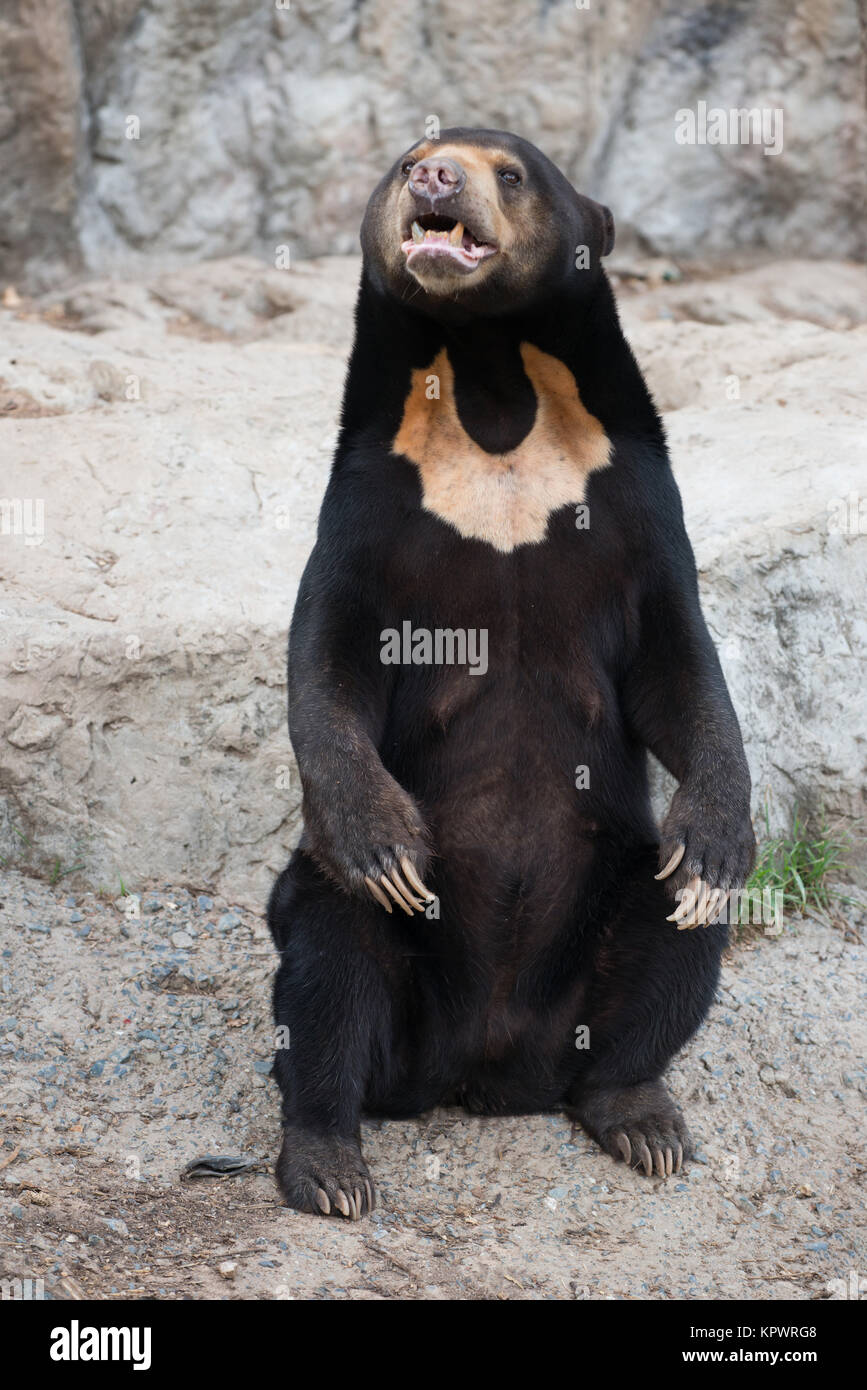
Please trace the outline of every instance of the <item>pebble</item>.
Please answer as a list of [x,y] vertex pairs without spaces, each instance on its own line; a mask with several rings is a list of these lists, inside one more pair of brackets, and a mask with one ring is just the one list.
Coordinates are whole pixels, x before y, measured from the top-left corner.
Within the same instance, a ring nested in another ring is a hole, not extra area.
[[122,1219],[116,1218],[99,1218],[113,1233],[128,1237],[129,1233],[128,1227]]

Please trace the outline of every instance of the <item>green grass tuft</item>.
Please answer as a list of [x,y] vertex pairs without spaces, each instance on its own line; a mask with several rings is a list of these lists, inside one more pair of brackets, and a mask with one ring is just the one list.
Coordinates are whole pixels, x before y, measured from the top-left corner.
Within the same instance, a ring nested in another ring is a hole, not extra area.
[[849,879],[849,859],[852,849],[851,833],[831,826],[823,812],[818,824],[811,824],[795,806],[791,831],[787,836],[775,837],[770,834],[769,809],[766,802],[765,809],[766,838],[760,842],[755,866],[746,886],[746,903],[741,907],[740,922],[748,921],[748,895],[781,892],[783,910],[800,914],[817,912],[827,917],[835,907],[858,903],[857,899],[845,895],[837,885],[841,879]]

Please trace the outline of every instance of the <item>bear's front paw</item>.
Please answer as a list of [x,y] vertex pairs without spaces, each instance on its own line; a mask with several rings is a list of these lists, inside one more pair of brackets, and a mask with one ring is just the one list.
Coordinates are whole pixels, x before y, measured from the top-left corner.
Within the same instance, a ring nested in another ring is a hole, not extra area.
[[423,821],[413,800],[397,784],[379,797],[377,805],[371,807],[369,798],[354,798],[354,805],[332,803],[325,815],[307,814],[314,855],[326,871],[346,890],[373,899],[390,914],[395,904],[408,915],[423,911],[435,896],[420,878],[429,857]]
[[676,923],[679,930],[712,924],[723,911],[731,892],[744,886],[755,859],[755,839],[747,803],[739,796],[729,803],[708,799],[684,784],[676,793],[662,830],[657,880],[668,879],[666,887],[678,906],[667,920]]
[[385,846],[379,845],[374,847],[369,862],[369,872],[364,874],[363,881],[370,894],[388,913],[392,913],[391,899],[408,915],[423,911],[428,903],[434,901],[435,895],[428,889],[419,876],[409,851],[402,845]]

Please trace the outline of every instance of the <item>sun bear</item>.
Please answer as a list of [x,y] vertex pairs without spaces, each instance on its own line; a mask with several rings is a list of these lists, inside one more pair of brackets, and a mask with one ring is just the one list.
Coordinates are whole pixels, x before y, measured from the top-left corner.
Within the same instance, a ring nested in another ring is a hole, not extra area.
[[[274,988],[274,1019],[289,1043],[275,1052],[285,1131],[276,1176],[287,1203],[300,1210],[358,1220],[374,1206],[374,1187],[360,1147],[361,1116],[410,1117],[447,1103],[484,1115],[564,1109],[613,1157],[648,1175],[679,1172],[690,1145],[684,1121],[661,1080],[668,1063],[700,1025],[712,1001],[726,937],[725,897],[745,882],[754,856],[749,774],[736,715],[700,608],[695,565],[657,411],[623,334],[602,259],[614,246],[612,213],[579,193],[537,148],[508,132],[455,128],[410,147],[372,192],[362,226],[363,265],[336,452],[314,546],[298,594],[289,641],[289,727],[303,786],[304,836],[272,892],[268,918],[280,960]],[[660,831],[650,808],[647,749],[679,782]]]

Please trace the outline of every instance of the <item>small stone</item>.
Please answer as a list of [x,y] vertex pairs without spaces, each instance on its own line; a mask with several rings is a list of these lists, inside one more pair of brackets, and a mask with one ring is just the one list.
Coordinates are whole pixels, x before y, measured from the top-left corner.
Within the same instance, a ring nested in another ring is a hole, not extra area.
[[223,1279],[229,1281],[234,1280],[237,1268],[236,1262],[229,1260],[221,1262],[218,1266],[218,1273]]

